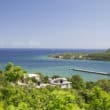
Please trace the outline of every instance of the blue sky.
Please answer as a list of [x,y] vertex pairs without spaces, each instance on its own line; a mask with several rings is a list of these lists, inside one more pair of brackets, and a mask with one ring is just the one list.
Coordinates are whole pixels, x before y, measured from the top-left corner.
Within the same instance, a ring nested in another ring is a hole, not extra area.
[[110,0],[0,0],[0,48],[109,48],[110,46]]

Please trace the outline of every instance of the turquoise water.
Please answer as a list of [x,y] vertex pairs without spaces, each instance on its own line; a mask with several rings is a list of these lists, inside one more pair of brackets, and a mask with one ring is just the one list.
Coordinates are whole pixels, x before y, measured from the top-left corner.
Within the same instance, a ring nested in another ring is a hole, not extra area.
[[40,72],[46,75],[50,76],[55,75],[59,75],[63,77],[69,77],[73,75],[77,74],[81,75],[84,79],[94,81],[99,79],[110,78],[110,76],[105,75],[101,75],[89,73],[74,71],[70,70],[70,68],[78,68],[83,69],[100,72],[110,72],[110,62],[100,61],[81,60],[64,60],[60,59],[48,58],[48,55],[51,54],[61,53],[70,52],[87,52],[104,51],[102,50],[83,50],[61,49],[60,50],[56,49],[0,49],[0,68],[3,68],[6,63],[8,62],[12,62],[16,64],[16,65],[20,65],[26,70],[30,73]]

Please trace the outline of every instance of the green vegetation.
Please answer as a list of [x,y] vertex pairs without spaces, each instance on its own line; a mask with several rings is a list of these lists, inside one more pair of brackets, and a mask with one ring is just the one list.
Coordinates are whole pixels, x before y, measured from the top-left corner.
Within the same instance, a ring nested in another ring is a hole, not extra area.
[[25,72],[20,66],[16,66],[12,63],[8,63],[5,67],[5,69],[3,73],[1,73],[5,76],[5,80],[11,82],[17,83],[19,79],[22,79],[24,74],[26,74],[26,70]]
[[73,88],[77,90],[81,90],[86,88],[86,86],[85,81],[78,75],[74,75],[76,76],[73,76],[69,79],[72,83],[72,88]]
[[49,57],[63,59],[74,59],[87,60],[99,60],[110,61],[110,49],[108,49],[108,50],[104,52],[90,53],[69,53],[59,54],[53,55],[49,55]]
[[[8,64],[7,64],[4,70],[0,70],[0,110],[110,110],[110,80],[105,80],[105,79],[94,82],[87,82],[82,79],[79,75],[71,76],[73,77],[67,79],[72,82],[72,88],[70,89],[62,89],[58,87],[54,87],[50,86],[43,88],[39,88],[39,89],[32,85],[28,86],[21,86],[17,84],[18,79],[19,80],[23,80],[23,75],[27,73],[20,67],[13,65],[15,64],[10,63]],[[40,73],[40,77],[42,77],[42,81],[46,82],[48,78]],[[53,76],[56,77],[60,77],[58,76]]]
[[84,59],[85,56],[87,56],[87,53],[65,53],[61,54],[49,55],[48,57],[56,58],[65,59]]

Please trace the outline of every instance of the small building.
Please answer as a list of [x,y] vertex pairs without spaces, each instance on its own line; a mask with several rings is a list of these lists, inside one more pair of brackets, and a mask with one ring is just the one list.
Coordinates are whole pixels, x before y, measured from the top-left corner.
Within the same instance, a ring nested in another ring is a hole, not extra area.
[[55,79],[50,79],[50,84],[53,85],[60,86],[58,87],[65,88],[71,88],[71,83],[73,83],[66,80],[68,79],[64,78],[53,78]]
[[78,57],[81,59],[84,57],[81,55]]
[[35,84],[37,81],[40,81],[40,76],[37,74],[25,74],[22,79],[18,81],[18,85],[28,85],[30,83],[30,79],[33,79]]
[[40,76],[38,74],[34,74],[30,73],[28,75],[27,73],[24,77],[24,79],[29,78],[35,78],[38,82],[40,80]]
[[59,59],[63,59],[63,56],[59,56]]
[[[30,86],[28,85],[32,84],[37,88],[44,88],[48,86],[59,86],[61,88],[71,88],[71,82],[70,82],[65,78],[49,78],[49,83],[43,83],[40,78],[39,74],[28,74],[24,75],[24,77],[22,80],[18,81],[18,85],[25,86]],[[30,80],[31,79],[35,78],[33,79],[35,79],[34,83],[31,83]]]
[[44,88],[50,85],[51,84],[45,83],[40,83],[35,86],[38,88]]

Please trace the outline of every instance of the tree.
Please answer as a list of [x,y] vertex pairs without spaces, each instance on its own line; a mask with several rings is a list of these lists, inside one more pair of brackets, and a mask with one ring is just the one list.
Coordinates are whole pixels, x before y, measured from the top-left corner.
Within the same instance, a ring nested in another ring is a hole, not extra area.
[[16,107],[14,105],[10,105],[5,109],[8,110],[16,110]]
[[96,85],[100,87],[104,90],[108,92],[110,92],[110,80],[105,79],[107,80],[104,79],[102,80],[98,80],[96,83]]
[[53,74],[52,79],[56,78],[60,78],[60,76],[58,75],[54,75]]
[[0,101],[0,110],[4,110],[4,105],[2,101]]
[[88,81],[86,83],[86,88],[89,89],[93,88],[96,84],[94,83],[96,82]]
[[16,66],[12,63],[8,63],[5,67],[4,75],[6,80],[10,82],[16,82],[22,78],[26,72],[26,71],[23,70],[20,66]]
[[7,82],[5,81],[4,80],[4,75],[2,70],[0,70],[0,85],[3,85]]
[[48,83],[49,82],[48,78],[50,77],[46,76],[42,75],[44,74],[37,72],[39,73],[34,73],[37,74],[38,74],[40,78],[40,81],[44,83]]
[[70,80],[72,83],[72,88],[75,89],[79,90],[87,88],[86,87],[86,85],[83,79],[78,75],[75,75],[71,77]]
[[31,107],[28,107],[28,105],[26,103],[22,102],[20,102],[16,110],[33,110],[29,108]]
[[78,106],[76,102],[75,101],[75,95],[68,91],[60,90],[59,91],[55,90],[50,94],[50,98],[47,108],[49,110],[81,110]]
[[89,98],[89,103],[88,110],[110,110],[110,96],[107,92],[103,91],[100,87],[97,86],[95,87],[91,90],[90,90],[88,94]]

